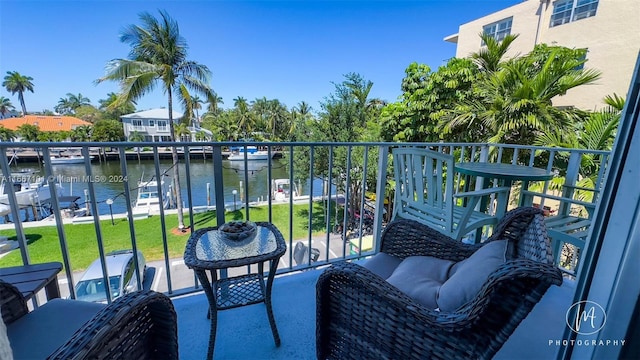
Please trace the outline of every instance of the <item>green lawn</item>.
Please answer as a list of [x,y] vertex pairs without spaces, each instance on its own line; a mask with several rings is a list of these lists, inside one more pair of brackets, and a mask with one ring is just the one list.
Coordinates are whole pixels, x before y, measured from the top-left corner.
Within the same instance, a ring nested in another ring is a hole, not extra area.
[[[91,262],[99,257],[96,232],[92,224],[66,224],[64,228],[71,264],[74,271],[86,269]],[[45,226],[34,228],[25,228],[31,262],[36,263],[55,261],[62,261],[59,239],[56,226]],[[160,216],[152,216],[146,219],[134,221],[135,233],[138,248],[143,252],[147,261],[159,260],[163,259],[163,247]],[[124,219],[116,219],[113,226],[110,220],[101,222],[101,230],[105,252],[121,249],[132,249],[128,220]],[[168,252],[171,258],[182,257],[189,234],[175,235],[171,230],[177,228],[177,215],[165,215]],[[308,234],[309,222],[309,204],[293,205],[293,239],[305,238]],[[286,239],[289,240],[289,205],[272,205],[272,221],[281,231]],[[325,219],[322,201],[313,204],[312,233],[320,233],[325,231]],[[194,215],[195,229],[216,225],[216,213],[212,211]],[[0,267],[22,265],[20,253],[17,249],[0,259]],[[268,221],[268,207],[254,207],[249,209],[251,221]],[[226,213],[226,221],[243,219],[245,214],[243,210]],[[15,240],[16,235],[14,230],[1,230],[0,234]],[[189,217],[185,214],[185,223],[189,224]]]

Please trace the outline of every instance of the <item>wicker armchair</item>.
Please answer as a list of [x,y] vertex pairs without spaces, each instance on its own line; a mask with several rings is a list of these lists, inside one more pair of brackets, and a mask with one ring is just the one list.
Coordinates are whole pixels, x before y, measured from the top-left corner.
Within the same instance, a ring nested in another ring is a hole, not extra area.
[[317,359],[491,359],[552,284],[562,285],[561,273],[554,265],[541,211],[533,208],[518,208],[508,213],[496,227],[494,235],[484,243],[473,245],[457,242],[435,230],[413,220],[399,220],[391,222],[382,234],[381,252],[403,259],[409,256],[431,256],[454,261],[460,261],[467,258],[487,242],[506,238],[511,256],[507,256],[507,261],[492,273],[474,298],[453,312],[443,312],[422,306],[377,275],[359,265],[345,262],[334,265],[322,273],[317,284]]
[[107,305],[90,303],[74,300],[53,299],[29,313],[27,303],[17,288],[0,280],[0,303],[3,319],[7,327],[7,332],[15,358],[80,359],[178,359],[177,327],[176,314],[171,300],[163,294],[151,291],[141,291],[128,294]]

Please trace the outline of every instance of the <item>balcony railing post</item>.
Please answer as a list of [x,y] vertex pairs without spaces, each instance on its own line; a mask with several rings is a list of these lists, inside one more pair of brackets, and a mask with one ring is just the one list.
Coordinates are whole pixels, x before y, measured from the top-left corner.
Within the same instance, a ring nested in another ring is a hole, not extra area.
[[215,202],[216,212],[217,226],[220,226],[225,223],[225,207],[224,188],[222,162],[222,150],[221,146],[217,145],[213,147],[213,161],[214,167],[213,171],[214,179],[214,184]]
[[374,239],[376,240],[374,244],[376,253],[380,252],[380,243],[381,245],[380,237],[382,229],[383,213],[380,209],[384,209],[384,201],[386,197],[387,169],[388,164],[389,146],[380,146],[378,157],[378,172],[376,186],[376,196],[375,205],[377,210],[374,214],[374,228],[373,233],[375,234]]
[[[88,181],[87,183],[89,195],[91,200],[90,205],[92,210],[94,226],[97,242],[101,265],[104,283],[109,286],[105,286],[105,293],[107,301],[110,304],[112,300],[112,295],[110,291],[111,288],[108,271],[107,273],[106,259],[105,255],[98,209],[94,181]],[[89,155],[88,147],[84,146],[81,150],[84,158],[84,164],[87,176],[89,179],[93,179],[91,165],[91,159]]]
[[27,265],[30,264],[30,259],[27,247],[27,243],[20,217],[20,211],[14,189],[13,179],[12,179],[7,157],[6,152],[6,148],[2,148],[2,154],[0,157],[0,167],[2,168],[2,172],[4,176],[5,186],[5,191],[7,195],[11,212],[14,218],[14,225],[16,232],[17,240],[19,244],[23,264]]
[[[124,188],[123,193],[126,204],[128,222],[131,239],[132,248],[134,255],[133,257],[136,274],[140,274],[140,266],[137,254],[138,250],[134,224],[134,220],[131,203],[132,204],[130,191],[131,191],[128,177],[127,160],[125,150],[126,149],[120,146],[119,151],[122,179]],[[138,290],[143,290],[142,278],[138,283]]]
[[60,209],[56,187],[57,182],[53,175],[53,171],[50,159],[50,152],[48,147],[43,148],[44,167],[46,179],[50,192],[50,203],[52,207],[52,210],[56,225],[65,271],[68,282],[68,286],[71,298],[75,298],[75,291],[72,273],[72,266],[71,266],[64,227]]

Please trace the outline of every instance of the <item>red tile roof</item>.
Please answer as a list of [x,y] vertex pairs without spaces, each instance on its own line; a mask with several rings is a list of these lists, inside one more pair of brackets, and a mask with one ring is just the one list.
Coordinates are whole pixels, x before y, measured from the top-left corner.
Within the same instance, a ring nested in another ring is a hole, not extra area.
[[87,125],[91,126],[92,124],[83,120],[69,116],[54,116],[32,115],[28,115],[24,117],[4,119],[0,120],[0,125],[8,129],[15,130],[20,126],[24,124],[29,124],[38,126],[40,130],[49,132],[56,131],[69,131],[83,125]]

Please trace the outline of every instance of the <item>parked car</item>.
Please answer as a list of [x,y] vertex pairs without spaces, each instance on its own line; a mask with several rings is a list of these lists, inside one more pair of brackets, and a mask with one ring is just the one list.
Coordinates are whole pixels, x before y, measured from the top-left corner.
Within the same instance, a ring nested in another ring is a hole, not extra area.
[[[142,252],[138,251],[137,255],[140,273],[136,275],[135,264],[132,250],[120,250],[108,253],[105,257],[107,272],[109,276],[109,281],[112,300],[131,292],[137,291],[139,279],[143,283],[146,270],[146,263]],[[76,299],[78,300],[94,302],[106,302],[106,296],[104,279],[100,259],[96,259],[89,267],[83,275],[80,281],[75,285]]]

